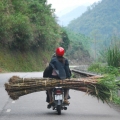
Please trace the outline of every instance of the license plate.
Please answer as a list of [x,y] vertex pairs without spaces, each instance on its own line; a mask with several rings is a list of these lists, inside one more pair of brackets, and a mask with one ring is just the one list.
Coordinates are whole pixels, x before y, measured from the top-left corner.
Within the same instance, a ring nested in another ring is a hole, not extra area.
[[55,95],[55,100],[62,100],[62,95]]

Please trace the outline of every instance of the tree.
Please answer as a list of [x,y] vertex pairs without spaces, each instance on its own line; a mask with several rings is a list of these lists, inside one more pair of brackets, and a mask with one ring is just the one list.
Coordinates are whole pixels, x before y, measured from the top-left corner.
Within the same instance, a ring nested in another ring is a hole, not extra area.
[[66,51],[68,49],[70,42],[69,38],[65,30],[63,30],[61,34],[62,38],[62,40],[60,44],[60,46],[62,46]]

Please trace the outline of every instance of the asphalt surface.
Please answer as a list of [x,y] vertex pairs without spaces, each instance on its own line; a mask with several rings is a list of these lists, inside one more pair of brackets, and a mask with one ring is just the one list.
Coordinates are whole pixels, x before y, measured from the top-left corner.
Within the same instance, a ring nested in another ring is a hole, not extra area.
[[51,109],[47,109],[47,103],[45,102],[46,98],[46,96],[45,91],[39,92],[34,93],[23,96],[18,99],[19,100],[14,101],[8,97],[7,93],[4,88],[4,83],[8,81],[8,79],[14,75],[21,77],[42,77],[42,72],[34,72],[32,73],[8,73],[0,74],[0,120],[51,120],[59,120],[63,119],[68,120],[110,120],[119,120],[120,118],[120,113],[119,108],[116,107],[112,105],[110,106],[105,103],[104,104],[100,101],[99,101],[95,98],[94,98],[89,95],[89,96],[82,92],[78,91],[70,90],[70,97],[71,95],[70,104],[67,110],[63,110],[61,115],[57,115],[57,112]]

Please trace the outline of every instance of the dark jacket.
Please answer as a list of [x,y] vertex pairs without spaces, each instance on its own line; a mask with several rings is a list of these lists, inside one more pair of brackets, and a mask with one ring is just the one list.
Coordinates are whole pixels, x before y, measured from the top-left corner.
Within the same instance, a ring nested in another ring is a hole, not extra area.
[[69,63],[67,59],[63,58],[64,62],[60,62],[57,57],[53,57],[50,62],[49,65],[45,70],[43,74],[43,77],[47,77],[54,78],[54,76],[52,76],[52,74],[53,68],[55,70],[58,76],[56,76],[60,79],[64,79],[72,77],[71,76],[71,72],[69,67]]

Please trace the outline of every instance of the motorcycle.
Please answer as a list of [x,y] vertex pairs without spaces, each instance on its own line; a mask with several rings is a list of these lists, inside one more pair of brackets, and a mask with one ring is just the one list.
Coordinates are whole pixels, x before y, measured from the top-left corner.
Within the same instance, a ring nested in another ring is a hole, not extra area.
[[70,105],[68,104],[66,104],[62,101],[64,101],[64,89],[61,87],[55,87],[54,89],[53,87],[52,93],[52,97],[54,102],[50,105],[47,106],[48,109],[52,108],[53,110],[57,110],[59,116],[60,114],[61,116],[61,110],[67,110],[67,107],[65,107]]

